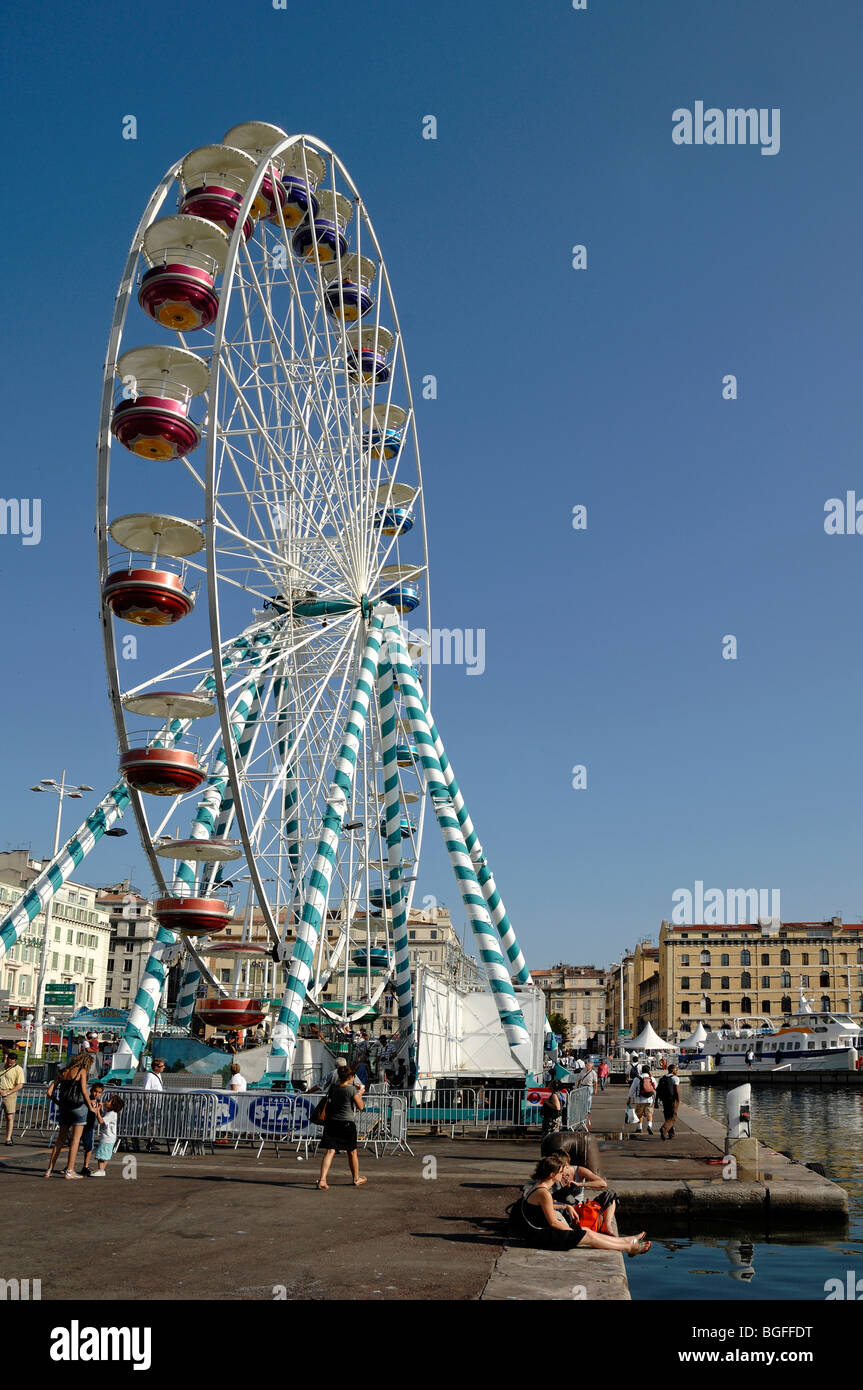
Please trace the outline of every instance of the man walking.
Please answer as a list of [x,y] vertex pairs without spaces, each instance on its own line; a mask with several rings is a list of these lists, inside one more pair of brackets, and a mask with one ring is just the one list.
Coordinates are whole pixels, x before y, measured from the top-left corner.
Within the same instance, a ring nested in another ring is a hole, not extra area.
[[642,1127],[646,1120],[647,1132],[653,1135],[653,1118],[655,1098],[655,1084],[651,1075],[649,1062],[644,1062],[640,1071],[634,1078],[629,1089],[628,1099],[634,1107],[637,1119],[637,1127],[634,1132],[642,1133]]
[[679,1108],[679,1077],[677,1064],[672,1064],[665,1075],[661,1078],[656,1092],[657,1100],[663,1105],[664,1121],[660,1129],[660,1137],[663,1141],[674,1137],[674,1124]]

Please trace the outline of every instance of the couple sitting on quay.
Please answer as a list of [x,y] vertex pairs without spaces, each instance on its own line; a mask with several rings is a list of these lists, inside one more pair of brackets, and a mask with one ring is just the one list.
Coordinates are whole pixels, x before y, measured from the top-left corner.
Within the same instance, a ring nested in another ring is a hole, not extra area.
[[643,1232],[633,1236],[617,1236],[613,1234],[617,1198],[608,1188],[606,1180],[577,1162],[581,1145],[580,1136],[571,1136],[570,1147],[562,1145],[541,1158],[520,1197],[510,1209],[510,1228],[532,1245],[554,1250],[566,1250],[575,1248],[617,1250],[632,1256],[648,1252],[651,1244]]

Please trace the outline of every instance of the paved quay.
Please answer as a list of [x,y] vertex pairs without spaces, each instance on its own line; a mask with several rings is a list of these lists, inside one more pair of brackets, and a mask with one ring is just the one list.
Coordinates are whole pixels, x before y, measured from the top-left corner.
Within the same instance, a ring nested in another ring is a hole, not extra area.
[[165,1152],[135,1155],[138,1177],[123,1179],[125,1154],[116,1155],[104,1180],[45,1179],[46,1141],[27,1138],[2,1152],[0,1176],[6,1219],[5,1264],[14,1250],[14,1268],[0,1269],[0,1275],[42,1279],[42,1300],[80,1300],[84,1288],[87,1298],[130,1300],[258,1300],[287,1299],[385,1301],[479,1299],[505,1246],[505,1208],[514,1199],[540,1154],[538,1140],[488,1141],[416,1136],[410,1140],[415,1155],[360,1156],[361,1170],[369,1182],[357,1190],[350,1185],[344,1156],[337,1156],[328,1193],[314,1190],[320,1162],[298,1160],[292,1150],[277,1160],[269,1149],[256,1162],[254,1149],[217,1149],[216,1154],[170,1158]]
[[848,1195],[842,1187],[761,1143],[759,1178],[727,1179],[723,1160],[725,1153],[725,1126],[681,1102],[673,1138],[663,1142],[659,1137],[660,1114],[656,1118],[653,1135],[626,1132],[623,1122],[626,1103],[626,1088],[612,1086],[595,1097],[590,1119],[598,1169],[625,1203],[625,1210],[644,1223],[654,1213],[670,1219],[760,1220],[776,1230],[784,1221],[817,1225],[848,1220]]

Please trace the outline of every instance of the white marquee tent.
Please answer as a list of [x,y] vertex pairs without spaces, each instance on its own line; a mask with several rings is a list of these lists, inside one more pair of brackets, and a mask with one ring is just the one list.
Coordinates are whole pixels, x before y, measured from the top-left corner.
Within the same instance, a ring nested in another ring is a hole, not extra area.
[[647,1023],[641,1033],[628,1045],[631,1052],[654,1051],[673,1051],[671,1044],[664,1040],[656,1033],[651,1024]]

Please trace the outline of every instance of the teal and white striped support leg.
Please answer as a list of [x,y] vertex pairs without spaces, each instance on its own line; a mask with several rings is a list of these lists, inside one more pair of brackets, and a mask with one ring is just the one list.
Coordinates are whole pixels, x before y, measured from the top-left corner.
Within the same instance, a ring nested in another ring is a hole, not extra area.
[[[150,1036],[167,974],[166,955],[171,959],[178,941],[176,934],[160,926],[158,931],[121,1040],[114,1058],[114,1065],[109,1075],[111,1080],[131,1075],[137,1067],[140,1056]],[[272,628],[265,628],[250,636],[242,635],[226,649],[222,668],[226,677],[231,674],[242,662],[272,641]],[[192,722],[175,720],[170,726],[168,735],[173,741]],[[215,691],[215,682],[210,673],[195,689]]]
[[508,969],[499,948],[499,941],[457,818],[455,814],[437,754],[434,748],[419,692],[397,622],[390,620],[385,629],[390,658],[398,675],[399,687],[404,699],[432,803],[486,972],[502,1026],[513,1056],[527,1074],[531,1066],[531,1047],[529,1034],[513,988]]
[[532,979],[513,927],[509,918],[470,817],[424,695],[420,689],[420,698],[434,746],[448,790],[452,798],[453,808],[461,828],[485,899],[508,960],[510,973],[515,983],[521,985],[532,985]]
[[130,797],[125,781],[119,781],[75,832],[51,862],[34,880],[27,891],[0,922],[0,961],[60,888],[69,878],[98,841],[129,805]]
[[354,690],[341,749],[335,764],[334,775],[327,799],[327,805],[305,895],[305,899],[278,1019],[273,1031],[272,1054],[288,1058],[286,1074],[289,1078],[296,1046],[296,1041],[320,927],[325,914],[343,820],[347,810],[370,702],[374,695],[378,660],[382,638],[382,621],[376,613],[372,618],[365,646],[359,675]]
[[177,1027],[190,1028],[202,976],[202,973],[196,960],[187,950],[185,957],[183,972],[174,1010],[174,1022]]
[[[399,795],[399,777],[397,761],[398,729],[394,687],[391,663],[382,649],[378,665],[377,689],[382,741],[382,766],[384,783],[388,878],[387,890],[391,898],[392,930],[394,953],[395,987],[398,1005],[399,1034],[401,1039],[407,1042],[410,1080],[414,1078],[416,1070],[416,1048],[414,1014],[411,984],[411,968],[407,930],[407,896],[401,881],[402,851],[400,826],[402,811]],[[387,910],[385,893],[383,911]]]

